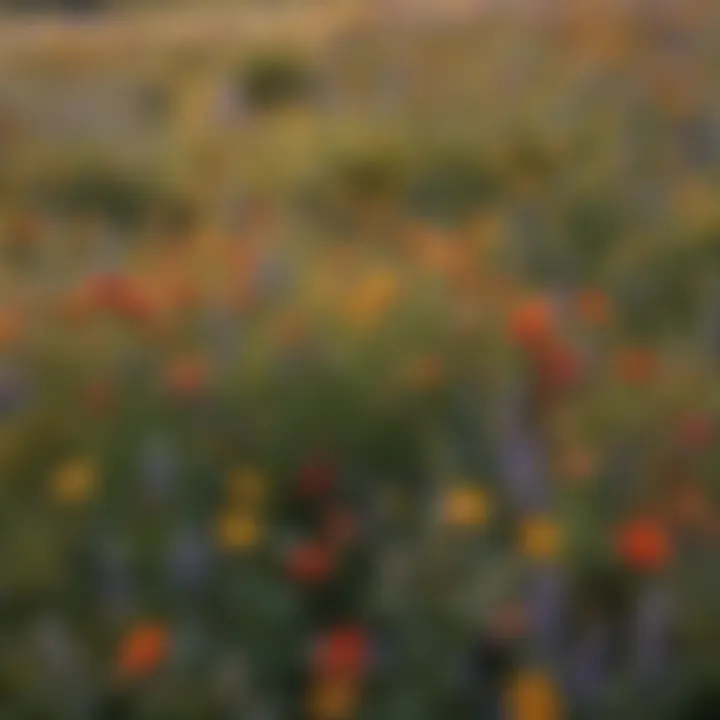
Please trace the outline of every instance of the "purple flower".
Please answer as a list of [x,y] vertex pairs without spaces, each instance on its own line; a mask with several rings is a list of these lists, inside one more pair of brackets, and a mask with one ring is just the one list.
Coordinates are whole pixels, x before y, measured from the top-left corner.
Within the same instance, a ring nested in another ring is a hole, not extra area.
[[540,443],[528,430],[517,427],[510,427],[503,433],[500,446],[500,464],[501,478],[511,501],[515,508],[523,512],[538,512],[546,509],[549,499],[544,454]]
[[636,670],[640,679],[644,682],[652,683],[662,679],[668,668],[673,613],[672,600],[665,588],[650,588],[643,591],[638,597],[635,613],[635,630],[634,657]]
[[24,408],[27,402],[29,394],[27,380],[23,375],[13,368],[7,365],[4,365],[0,367],[0,419],[10,416],[18,412]]
[[157,498],[167,496],[171,490],[179,473],[179,463],[174,448],[166,439],[160,437],[149,440],[141,452],[140,465],[140,470],[143,483],[145,487],[153,497]]
[[532,568],[528,577],[525,595],[529,619],[531,639],[542,656],[552,661],[557,659],[561,646],[566,617],[567,603],[567,579],[562,568],[551,565],[540,565]]
[[104,538],[97,543],[96,550],[96,579],[98,592],[100,599],[109,615],[118,618],[122,618],[132,614],[135,602],[129,555],[124,544],[116,539]]
[[168,571],[171,581],[176,587],[186,590],[197,590],[203,586],[210,572],[212,560],[212,553],[208,540],[200,532],[186,531],[175,537],[171,545],[168,556]]
[[567,676],[567,682],[569,694],[572,700],[580,706],[595,705],[600,700],[607,685],[610,659],[610,637],[606,627],[598,623],[586,630],[577,645],[570,654]]
[[34,627],[33,636],[34,643],[39,656],[48,672],[61,674],[66,677],[73,674],[78,670],[80,663],[79,650],[72,637],[66,624],[60,619],[56,617],[41,617]]
[[237,320],[226,308],[211,308],[205,317],[208,340],[215,353],[219,367],[228,367],[233,364],[242,348],[242,334]]

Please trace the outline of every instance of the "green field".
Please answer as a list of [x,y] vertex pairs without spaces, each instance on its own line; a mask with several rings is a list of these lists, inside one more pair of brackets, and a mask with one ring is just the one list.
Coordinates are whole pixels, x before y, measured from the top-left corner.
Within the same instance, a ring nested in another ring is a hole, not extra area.
[[82,22],[14,15],[0,25],[0,718],[31,719],[436,720],[440,717],[533,720],[693,720],[718,717],[720,389],[720,16],[712,2],[621,12],[582,2],[548,12],[430,9],[394,13],[387,7],[256,2],[219,9],[132,9]]

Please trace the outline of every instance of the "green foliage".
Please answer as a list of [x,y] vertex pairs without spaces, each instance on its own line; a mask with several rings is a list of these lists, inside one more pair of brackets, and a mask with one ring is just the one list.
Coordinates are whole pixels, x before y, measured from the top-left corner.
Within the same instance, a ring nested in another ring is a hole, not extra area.
[[408,198],[411,208],[420,215],[442,221],[453,221],[465,218],[495,198],[499,188],[501,179],[499,174],[488,160],[484,158],[472,148],[450,147],[431,151],[420,161],[420,165],[412,181]]
[[121,225],[134,225],[158,210],[172,205],[172,196],[167,187],[157,180],[139,173],[130,173],[105,164],[91,164],[79,166],[40,183],[37,192],[40,203],[49,209],[62,215],[72,217],[101,216]]
[[302,57],[287,52],[279,51],[260,54],[253,57],[241,68],[239,80],[240,88],[251,108],[259,110],[271,110],[298,102],[309,97],[314,89],[315,81],[311,67]]

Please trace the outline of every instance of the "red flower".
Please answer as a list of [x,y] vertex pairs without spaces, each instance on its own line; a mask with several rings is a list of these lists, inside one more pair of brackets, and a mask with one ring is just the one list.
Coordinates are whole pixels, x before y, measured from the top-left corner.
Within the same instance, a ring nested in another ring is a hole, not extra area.
[[651,518],[638,518],[630,522],[620,529],[617,539],[617,548],[618,552],[625,562],[634,569],[644,571],[655,571],[660,570],[667,565],[671,558],[671,548],[669,539],[664,529],[660,523]]
[[308,541],[292,549],[288,556],[286,563],[287,572],[294,581],[303,584],[319,584],[327,580],[335,568],[335,559],[326,547],[317,542]]
[[514,339],[525,349],[536,347],[551,338],[555,330],[555,318],[552,306],[547,300],[541,297],[535,297],[527,300],[518,307],[513,314],[510,321],[510,332]]
[[688,448],[699,449],[707,447],[712,444],[715,436],[715,427],[710,417],[700,413],[696,413],[683,418],[679,424],[678,431],[681,443]]
[[152,324],[157,320],[158,314],[158,308],[149,294],[141,288],[130,284],[126,284],[116,299],[115,310],[119,315],[129,321],[133,322]]
[[166,658],[168,650],[168,632],[162,625],[154,624],[145,624],[137,627],[124,637],[120,645],[118,656],[118,668],[123,675],[135,677],[147,675],[158,667]]
[[339,626],[330,632],[318,643],[316,658],[317,670],[326,677],[352,677],[358,679],[365,675],[369,667],[371,658],[370,645],[368,635],[362,627],[355,625]]
[[580,358],[570,347],[560,342],[556,342],[542,347],[535,353],[536,367],[541,380],[551,388],[556,390],[565,388],[574,384],[580,380],[582,373],[582,366]]
[[116,310],[122,303],[125,293],[125,281],[122,275],[105,274],[107,275],[99,275],[89,280],[86,291],[94,307],[102,310],[111,311]]
[[358,525],[357,520],[351,511],[344,509],[335,509],[331,510],[325,521],[325,531],[330,542],[336,546],[345,547],[350,544],[356,539],[358,532]]
[[298,490],[301,496],[308,498],[318,498],[326,495],[332,490],[337,476],[337,472],[333,463],[327,459],[321,459],[310,462],[301,469],[300,474]]
[[192,354],[175,359],[166,369],[165,380],[165,385],[169,392],[177,396],[188,397],[196,396],[206,388],[210,379],[210,369],[204,356],[197,354]]

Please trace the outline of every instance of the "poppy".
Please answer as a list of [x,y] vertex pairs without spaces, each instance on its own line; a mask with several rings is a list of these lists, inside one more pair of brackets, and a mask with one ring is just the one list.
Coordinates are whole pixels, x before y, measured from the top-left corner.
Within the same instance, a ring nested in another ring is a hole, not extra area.
[[619,530],[616,540],[618,553],[629,566],[637,570],[648,571],[655,571],[660,570],[666,566],[670,560],[671,554],[671,548],[669,539],[663,527],[658,522],[651,518],[636,518],[625,525]]
[[329,579],[335,567],[335,559],[328,549],[318,542],[308,541],[297,546],[290,551],[286,560],[286,569],[291,579],[300,584],[307,585],[321,584]]
[[557,390],[569,387],[577,383],[581,379],[583,369],[581,361],[577,354],[568,346],[560,342],[553,342],[538,349],[535,358],[535,365],[540,380],[548,389]]
[[358,679],[364,676],[369,668],[371,657],[370,641],[367,632],[359,625],[347,625],[335,628],[322,638],[318,644],[315,657],[317,670],[323,677],[350,677]]
[[121,641],[118,658],[118,666],[122,675],[133,677],[146,676],[151,673],[166,659],[168,652],[169,640],[167,631],[162,625],[151,623],[141,625],[133,629]]
[[544,297],[534,297],[524,301],[513,313],[510,320],[510,332],[516,342],[525,349],[531,349],[537,347],[552,337],[555,331],[556,320],[552,306]]

